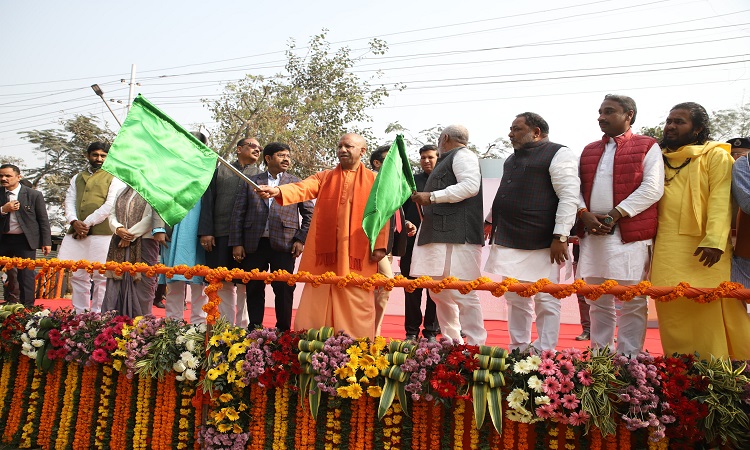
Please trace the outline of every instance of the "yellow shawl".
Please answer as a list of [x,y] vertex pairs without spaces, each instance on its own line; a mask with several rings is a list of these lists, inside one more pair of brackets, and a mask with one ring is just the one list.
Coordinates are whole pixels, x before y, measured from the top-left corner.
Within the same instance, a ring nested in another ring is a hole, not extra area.
[[719,147],[731,153],[731,144],[709,141],[702,145],[686,145],[673,152],[668,152],[664,148],[663,155],[674,168],[681,165],[687,158],[691,158],[688,168],[688,176],[686,188],[683,192],[683,198],[680,215],[678,232],[683,235],[696,236],[703,236],[705,232],[705,224],[703,220],[705,206],[701,199],[701,169],[700,158],[714,148]]

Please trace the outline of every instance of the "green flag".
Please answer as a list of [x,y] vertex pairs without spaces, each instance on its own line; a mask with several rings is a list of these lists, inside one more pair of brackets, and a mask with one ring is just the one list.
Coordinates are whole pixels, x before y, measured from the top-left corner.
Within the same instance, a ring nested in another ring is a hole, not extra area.
[[363,220],[363,228],[371,243],[371,250],[374,249],[375,241],[380,231],[383,227],[416,189],[412,171],[407,156],[402,134],[397,136],[385,158],[376,178],[366,205]]
[[212,178],[217,162],[217,154],[139,94],[134,101],[126,119],[116,137],[111,147],[102,169],[110,173],[124,182],[140,194],[169,225],[175,225],[190,211],[201,198]]

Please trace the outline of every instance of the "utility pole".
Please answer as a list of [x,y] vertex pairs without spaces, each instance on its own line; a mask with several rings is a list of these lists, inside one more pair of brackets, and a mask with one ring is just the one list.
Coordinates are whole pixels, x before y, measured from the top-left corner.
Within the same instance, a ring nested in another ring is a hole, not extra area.
[[136,83],[135,81],[136,71],[136,65],[132,63],[131,70],[131,74],[129,86],[129,95],[128,102],[126,108],[126,116],[129,111],[130,106],[131,106],[133,101]]

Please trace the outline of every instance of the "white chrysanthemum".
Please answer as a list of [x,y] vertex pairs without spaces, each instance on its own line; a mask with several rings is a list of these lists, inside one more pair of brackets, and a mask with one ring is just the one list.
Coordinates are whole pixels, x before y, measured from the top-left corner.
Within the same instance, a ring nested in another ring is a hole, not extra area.
[[541,393],[542,391],[543,383],[537,376],[533,375],[527,381],[528,386],[532,389],[537,393]]
[[529,398],[529,394],[525,391],[521,389],[517,388],[514,388],[508,396],[507,399],[509,403],[512,402],[522,402],[528,399]]
[[191,352],[187,351],[185,351],[180,354],[181,361],[187,361],[193,358],[194,358],[194,356]]
[[186,378],[182,375],[177,375],[175,378],[176,381],[184,381],[185,379]]
[[22,344],[22,352],[25,354],[33,349],[30,343],[26,342],[25,342],[23,343]]
[[178,335],[175,340],[175,343],[178,345],[183,345],[186,341],[186,337],[182,335]]
[[32,359],[37,359],[37,351],[31,351],[27,353],[27,356]]
[[188,368],[183,373],[184,376],[186,380],[190,381],[194,381],[197,379],[196,372],[195,370]]
[[188,351],[193,352],[195,349],[195,341],[191,339],[190,339],[186,341],[185,346]]
[[27,333],[23,333],[21,336],[21,341],[24,343],[30,343],[31,341],[31,340]]
[[515,373],[520,374],[525,374],[529,373],[530,369],[529,365],[525,360],[521,360],[514,364],[514,365],[513,369]]
[[50,315],[52,310],[46,309],[36,313],[42,317],[46,317]]
[[44,346],[45,343],[44,340],[40,339],[33,339],[31,342],[32,345],[37,348]]
[[206,324],[202,323],[197,326],[197,329],[200,334],[202,334],[206,332]]
[[187,361],[186,362],[187,367],[191,369],[197,369],[200,364],[200,362],[198,358],[194,357]]
[[180,361],[175,362],[173,365],[173,370],[180,373],[184,372],[187,368],[185,364],[180,360]]
[[545,395],[546,396],[539,396],[535,398],[535,404],[538,405],[545,405],[550,403],[550,399],[549,397]]
[[33,339],[37,337],[38,333],[38,329],[33,327],[27,331],[28,336]]
[[542,361],[540,356],[538,355],[530,355],[524,360],[528,363],[531,370],[538,370],[539,367]]

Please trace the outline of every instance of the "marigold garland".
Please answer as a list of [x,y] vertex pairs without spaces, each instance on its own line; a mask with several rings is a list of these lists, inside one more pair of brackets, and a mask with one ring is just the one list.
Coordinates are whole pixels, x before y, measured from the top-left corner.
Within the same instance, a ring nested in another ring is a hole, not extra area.
[[453,420],[454,424],[453,429],[453,448],[459,450],[463,449],[464,423],[464,416],[466,408],[464,399],[457,399],[454,406],[453,415]]
[[517,450],[528,450],[528,436],[531,426],[525,423],[517,423],[518,443]]
[[125,371],[118,372],[117,389],[117,394],[115,397],[110,436],[110,442],[111,448],[127,448],[127,429],[128,419],[131,415],[131,397],[133,389],[133,381],[128,379]]
[[307,397],[302,397],[297,404],[296,413],[296,421],[297,425],[295,433],[295,448],[303,450],[315,448],[316,436],[316,424],[312,417],[309,408],[309,401]]
[[290,389],[283,387],[275,388],[275,405],[273,443],[272,445],[274,450],[284,450],[287,448],[286,443],[287,433],[289,422],[289,407]]
[[584,296],[590,300],[595,301],[599,299],[603,295],[613,287],[618,285],[617,281],[611,280],[607,280],[595,288],[588,294]]
[[133,432],[133,438],[132,447],[134,450],[147,449],[147,444],[148,432],[151,425],[149,410],[150,410],[152,384],[153,380],[150,376],[138,375],[137,390],[137,402],[135,420],[135,426]]
[[652,297],[653,301],[658,302],[668,302],[684,296],[686,290],[690,287],[689,283],[685,282],[681,282],[676,286],[674,287],[670,293],[663,296]]
[[98,385],[97,381],[100,366],[88,365],[83,368],[83,372],[81,378],[77,419],[75,425],[75,431],[73,443],[73,448],[91,448],[93,415],[97,405],[97,391]]
[[78,410],[79,387],[79,383],[82,370],[80,366],[73,364],[68,367],[65,383],[65,391],[62,402],[63,404],[59,422],[59,429],[55,443],[55,448],[67,448],[71,443],[70,436],[70,432],[73,428],[73,424]]
[[44,394],[42,411],[40,418],[38,440],[39,443],[47,443],[51,441],[53,425],[56,423],[58,415],[58,406],[62,397],[61,387],[63,378],[62,377],[66,365],[60,362],[55,362],[52,367],[47,376],[46,387]]
[[574,294],[579,291],[582,287],[587,285],[582,279],[576,279],[572,284],[561,290],[557,292],[550,294],[555,298],[560,300],[568,297],[569,296]]
[[30,359],[26,358],[20,358],[17,368],[12,398],[3,437],[3,442],[12,442],[19,429],[23,415],[27,396],[26,392],[30,386],[29,377],[32,373],[30,370]]
[[115,384],[115,379],[112,377],[114,370],[112,366],[108,364],[101,367],[101,376],[98,403],[98,410],[96,416],[96,425],[94,433],[94,444],[97,448],[106,449],[110,448],[111,432],[111,428],[112,422],[111,417],[115,401],[114,396]]
[[709,303],[726,297],[730,293],[736,290],[745,288],[742,284],[734,282],[729,281],[725,281],[720,283],[720,285],[709,293],[703,294],[692,300],[698,303]]
[[546,279],[547,278],[543,278],[533,283],[529,288],[516,293],[522,297],[529,298],[537,294],[545,285],[551,284],[550,280]]
[[176,386],[176,372],[171,372],[166,375],[163,380],[157,384],[156,403],[153,413],[154,418],[151,448],[157,450],[163,449],[167,450],[173,448],[173,427],[175,419],[175,413],[177,393]]
[[551,450],[558,450],[559,446],[559,431],[556,423],[552,423],[548,428],[548,434],[549,438],[548,447]]
[[441,280],[438,285],[434,288],[430,289],[431,291],[435,293],[439,293],[443,290],[449,285],[453,283],[461,281],[459,279],[455,277],[450,276]]
[[35,442],[38,435],[39,417],[42,408],[39,403],[42,396],[40,392],[44,387],[47,378],[40,369],[34,367],[30,393],[28,399],[28,405],[26,411],[25,423],[22,429],[21,441],[19,446],[22,448],[32,448],[32,437]]
[[427,426],[428,420],[427,410],[428,408],[428,402],[422,399],[412,402],[412,419],[414,426],[414,430],[412,434],[412,450],[429,450],[427,438],[428,434]]
[[265,413],[267,405],[267,396],[264,389],[256,384],[250,385],[250,415],[252,419],[250,429],[250,437],[247,448],[255,450],[262,450],[266,439],[264,426],[265,420],[258,420],[258,418],[265,417]]
[[514,449],[514,440],[516,429],[516,421],[510,420],[507,415],[503,415],[503,431],[502,435],[503,441],[503,449]]
[[[13,402],[6,402],[6,399],[11,391],[9,388],[12,378],[11,373],[13,368],[15,368],[17,364],[18,358],[14,358],[13,360],[9,361],[0,359],[0,364],[2,364],[2,369],[0,372],[0,413],[3,413]],[[1,414],[0,417],[7,417],[7,414]]]
[[640,281],[637,285],[628,287],[626,291],[622,294],[614,296],[619,300],[627,302],[631,300],[636,297],[643,296],[649,288],[653,287],[650,281]]

